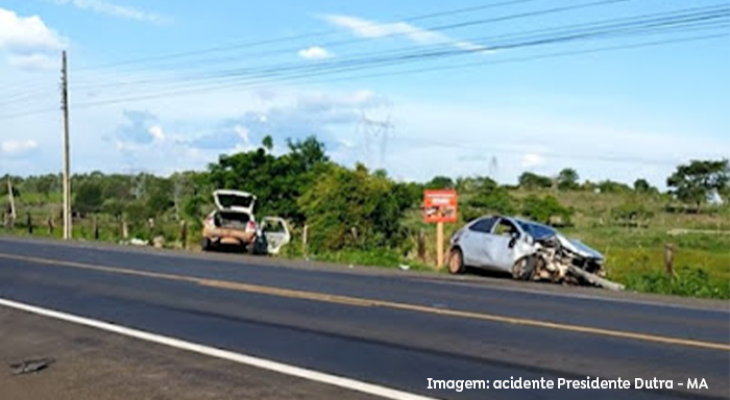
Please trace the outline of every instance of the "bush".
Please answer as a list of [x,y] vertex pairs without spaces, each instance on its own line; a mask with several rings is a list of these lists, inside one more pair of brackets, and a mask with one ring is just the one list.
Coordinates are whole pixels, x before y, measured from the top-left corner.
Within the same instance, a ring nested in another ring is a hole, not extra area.
[[534,195],[530,195],[523,201],[522,208],[522,214],[526,217],[538,222],[549,224],[553,218],[559,218],[564,225],[570,225],[570,221],[573,212],[569,208],[562,206],[558,200],[553,196],[547,196],[543,198]]
[[330,251],[337,251],[347,248],[370,249],[378,247],[393,249],[399,247],[405,238],[405,231],[402,224],[405,209],[409,208],[409,196],[395,196],[397,185],[389,179],[381,175],[371,175],[363,165],[358,165],[355,170],[332,166],[331,172],[322,178],[298,200],[298,205],[303,212],[310,229],[310,244],[313,252]]
[[470,217],[476,217],[491,212],[507,215],[515,213],[516,209],[515,200],[505,188],[500,186],[492,180],[487,178],[482,182],[477,192],[466,201],[463,213],[465,218],[469,221]]
[[626,277],[625,282],[628,289],[637,291],[672,295],[708,298],[730,299],[730,286],[727,281],[711,277],[704,269],[682,266],[676,270],[676,276],[671,277],[662,272],[655,272],[636,275],[630,275]]
[[612,210],[612,218],[620,225],[638,225],[642,222],[645,222],[653,218],[654,214],[644,204],[634,200],[631,200]]

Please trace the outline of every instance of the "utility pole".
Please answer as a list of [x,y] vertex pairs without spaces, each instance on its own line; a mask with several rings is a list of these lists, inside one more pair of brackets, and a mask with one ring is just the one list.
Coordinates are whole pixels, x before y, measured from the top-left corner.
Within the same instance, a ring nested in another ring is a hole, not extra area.
[[13,219],[16,219],[16,211],[14,199],[14,190],[11,178],[9,174],[8,173],[7,180],[7,185],[8,195],[10,206],[10,214]]
[[61,80],[62,100],[63,122],[63,214],[63,218],[64,226],[63,237],[66,241],[72,238],[71,192],[70,171],[70,155],[69,132],[68,78],[67,67],[67,57],[65,49],[62,53],[62,76]]

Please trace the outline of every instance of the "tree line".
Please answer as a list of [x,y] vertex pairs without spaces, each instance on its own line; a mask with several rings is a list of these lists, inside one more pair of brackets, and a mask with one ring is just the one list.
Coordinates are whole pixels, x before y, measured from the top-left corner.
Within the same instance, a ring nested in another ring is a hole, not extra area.
[[[205,214],[212,210],[212,191],[216,189],[232,189],[248,191],[257,195],[256,216],[275,215],[284,217],[295,226],[310,226],[310,245],[313,251],[334,251],[350,248],[401,248],[411,234],[406,227],[405,218],[409,212],[417,212],[421,205],[423,190],[453,188],[459,192],[461,214],[465,221],[486,213],[519,214],[540,222],[555,224],[569,224],[574,211],[560,203],[560,191],[588,191],[606,193],[629,193],[645,196],[655,196],[700,208],[714,197],[728,201],[729,161],[695,161],[679,166],[667,180],[669,191],[662,193],[643,179],[639,179],[631,186],[609,180],[598,182],[581,181],[578,172],[568,167],[552,177],[526,172],[521,175],[516,186],[501,185],[488,177],[462,177],[454,179],[440,175],[425,183],[395,181],[383,170],[370,171],[361,163],[349,169],[333,162],[327,154],[324,144],[312,136],[302,140],[287,142],[285,152],[275,156],[271,138],[267,137],[257,150],[222,156],[203,171],[185,171],[162,177],[149,174],[107,174],[96,172],[73,175],[73,211],[78,219],[93,215],[104,215],[112,219],[140,223],[149,218],[190,221],[197,230]],[[52,174],[26,177],[4,177],[13,181],[16,198],[22,198],[24,204],[38,207],[59,201],[61,190],[60,176]],[[618,212],[627,217],[649,212],[639,207],[628,206]],[[514,195],[516,189],[529,192],[518,200]],[[8,185],[0,186],[0,195],[7,195]]]

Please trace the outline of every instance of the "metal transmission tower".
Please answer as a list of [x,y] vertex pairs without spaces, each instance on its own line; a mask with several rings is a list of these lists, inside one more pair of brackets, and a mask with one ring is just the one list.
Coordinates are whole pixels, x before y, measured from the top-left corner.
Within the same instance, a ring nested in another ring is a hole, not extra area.
[[372,142],[380,140],[377,144],[379,152],[379,159],[377,168],[385,168],[385,160],[389,139],[395,126],[391,123],[391,116],[389,112],[383,120],[377,120],[370,117],[363,111],[361,119],[358,125],[359,132],[364,138],[364,150],[366,158],[365,162],[372,167],[371,150]]
[[490,178],[496,182],[498,182],[499,174],[499,170],[498,161],[496,157],[497,156],[492,156],[489,167],[489,171],[488,174]]

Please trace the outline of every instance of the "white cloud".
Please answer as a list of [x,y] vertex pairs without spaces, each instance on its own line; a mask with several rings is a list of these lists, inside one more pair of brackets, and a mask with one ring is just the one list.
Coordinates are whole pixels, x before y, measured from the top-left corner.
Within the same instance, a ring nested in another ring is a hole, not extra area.
[[0,50],[6,50],[12,52],[26,53],[38,50],[57,50],[65,47],[65,41],[54,31],[47,26],[38,16],[22,17],[10,10],[0,8]]
[[542,155],[534,153],[527,153],[522,156],[522,160],[521,164],[523,168],[530,168],[542,165],[545,163],[545,159]]
[[250,143],[249,135],[249,131],[245,126],[239,125],[234,126],[234,131],[238,136],[241,140],[246,145]]
[[356,146],[354,142],[350,140],[344,139],[339,139],[338,138],[337,143],[346,149],[352,149]]
[[161,142],[165,141],[166,136],[165,133],[160,125],[154,125],[148,129],[149,134],[153,137],[153,140],[157,142]]
[[318,60],[332,58],[333,54],[324,48],[317,46],[313,46],[308,48],[300,50],[297,54],[302,58],[310,60]]
[[10,54],[7,59],[9,65],[15,67],[27,70],[43,71],[48,70],[52,70],[60,68],[60,62],[47,54],[41,53],[34,53],[30,54]]
[[81,10],[88,10],[97,13],[125,19],[156,24],[167,24],[173,22],[173,18],[145,11],[132,7],[119,5],[101,0],[47,0],[59,5],[71,5]]
[[33,140],[10,140],[6,141],[0,142],[0,153],[9,156],[16,156],[21,155],[37,148],[39,144]]
[[332,25],[349,30],[354,35],[359,37],[372,39],[383,38],[393,36],[402,36],[413,42],[421,45],[440,44],[445,44],[449,43],[455,47],[462,50],[481,52],[490,51],[487,47],[471,42],[460,40],[454,41],[454,39],[442,33],[420,28],[411,24],[404,22],[380,23],[376,21],[367,20],[352,16],[338,15],[325,15],[321,18]]

